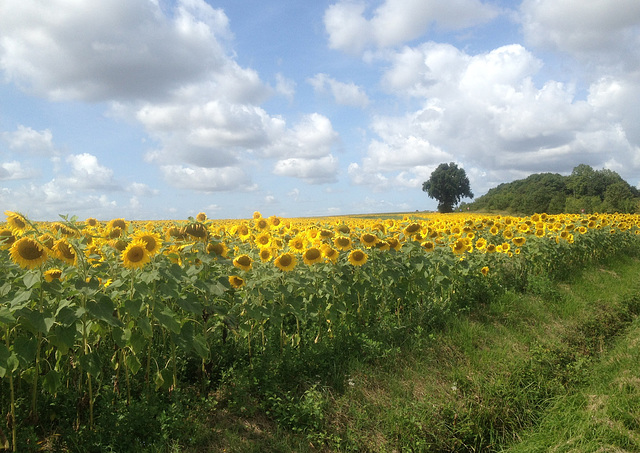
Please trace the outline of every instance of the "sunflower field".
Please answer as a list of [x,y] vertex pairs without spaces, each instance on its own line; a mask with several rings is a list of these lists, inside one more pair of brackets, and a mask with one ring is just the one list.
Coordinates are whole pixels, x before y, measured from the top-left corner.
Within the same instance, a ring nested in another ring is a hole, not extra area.
[[254,213],[252,220],[209,220],[204,212],[185,221],[138,222],[115,218],[107,222],[64,217],[59,222],[37,222],[9,210],[0,229],[0,402],[7,419],[7,431],[0,429],[0,442],[16,451],[29,435],[44,419],[52,432],[65,422],[78,430],[94,430],[103,412],[96,407],[124,407],[151,395],[168,395],[187,386],[205,394],[216,390],[238,369],[285,367],[303,358],[308,369],[314,367],[313,357],[347,346],[384,354],[385,342],[427,334],[448,313],[467,309],[503,291],[526,287],[534,276],[558,277],[592,261],[640,248],[640,216],[627,214],[502,216],[467,214],[421,214],[375,218],[361,216],[288,219]]

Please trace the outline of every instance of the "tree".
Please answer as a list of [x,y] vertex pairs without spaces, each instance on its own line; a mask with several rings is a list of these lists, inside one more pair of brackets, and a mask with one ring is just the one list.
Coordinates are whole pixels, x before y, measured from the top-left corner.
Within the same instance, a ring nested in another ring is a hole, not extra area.
[[448,164],[444,163],[440,164],[432,173],[428,181],[423,182],[422,190],[426,192],[430,198],[438,199],[438,211],[444,213],[453,211],[454,205],[458,204],[463,197],[473,198],[474,196],[471,191],[469,181],[464,170],[452,162]]

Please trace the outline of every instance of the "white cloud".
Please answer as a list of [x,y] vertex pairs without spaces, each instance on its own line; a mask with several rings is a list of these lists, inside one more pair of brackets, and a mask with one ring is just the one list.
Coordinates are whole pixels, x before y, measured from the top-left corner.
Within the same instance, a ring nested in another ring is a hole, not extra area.
[[75,188],[89,190],[118,190],[119,187],[114,180],[112,170],[102,165],[100,165],[96,156],[88,153],[67,156],[66,161],[71,167],[71,171],[68,176],[61,178],[61,182]]
[[286,78],[279,72],[276,76],[276,92],[283,96],[289,100],[289,102],[292,102],[295,95],[296,82],[291,79]]
[[586,3],[580,0],[524,0],[521,6],[524,34],[527,41],[535,45],[571,53],[582,58],[594,58],[599,61],[615,65],[622,64],[638,68],[640,53],[640,2],[633,0],[618,0],[614,2],[606,0],[592,0]]
[[51,154],[54,150],[51,131],[47,129],[41,131],[37,131],[29,127],[20,124],[14,132],[5,132],[1,135],[8,144],[9,148],[13,151],[47,155]]
[[21,163],[17,161],[11,161],[11,162],[0,163],[0,180],[6,180],[4,181],[13,180],[28,179],[34,176],[34,172],[27,170],[23,168]]
[[328,156],[317,158],[292,158],[279,160],[274,167],[274,174],[281,176],[287,176],[301,179],[310,184],[318,184],[331,182],[335,182],[338,168],[338,161],[333,155],[329,154]]
[[359,53],[368,46],[373,45],[383,48],[395,46],[419,37],[425,33],[432,26],[448,30],[459,30],[489,21],[499,14],[499,10],[492,5],[484,4],[478,0],[452,0],[444,2],[440,0],[386,0],[372,12],[370,20],[365,17],[367,4],[361,1],[341,0],[332,5],[325,11],[324,22],[329,38],[329,47],[351,53]]
[[74,2],[73,7],[63,0],[54,0],[43,3],[30,0],[5,0],[0,7],[0,66],[9,80],[29,91],[56,100],[86,100],[95,101],[116,99],[155,98],[186,83],[202,79],[211,71],[224,71],[227,58],[221,42],[230,37],[227,17],[201,0],[179,0],[171,16],[165,15],[157,3],[146,0],[112,0],[100,2]]
[[143,183],[137,183],[135,182],[128,185],[125,191],[132,194],[136,197],[147,197],[154,196],[159,194],[159,190],[150,188],[149,186]]
[[335,100],[339,104],[343,105],[363,108],[367,107],[370,101],[363,88],[353,83],[348,83],[340,82],[322,73],[320,73],[306,80],[310,83],[316,92],[325,92],[329,89]]
[[161,167],[165,180],[174,187],[202,192],[213,192],[233,190],[241,190],[248,191],[255,190],[256,186],[251,184],[247,175],[238,167],[205,168],[177,165],[166,165]]

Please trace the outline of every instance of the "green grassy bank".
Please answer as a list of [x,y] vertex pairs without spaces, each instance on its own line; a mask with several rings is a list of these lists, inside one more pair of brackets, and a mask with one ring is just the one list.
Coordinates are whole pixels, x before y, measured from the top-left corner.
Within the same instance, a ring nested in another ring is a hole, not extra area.
[[531,280],[523,293],[509,291],[466,313],[455,313],[434,333],[412,336],[410,343],[379,350],[379,357],[362,361],[352,356],[343,388],[314,384],[300,394],[274,395],[268,414],[254,406],[248,388],[239,383],[210,413],[200,428],[198,445],[192,445],[193,451],[342,451],[401,452],[508,451],[512,452],[547,451],[640,451],[640,324],[635,320],[640,310],[640,286],[637,279],[640,263],[634,258],[621,258],[583,270],[558,282]]

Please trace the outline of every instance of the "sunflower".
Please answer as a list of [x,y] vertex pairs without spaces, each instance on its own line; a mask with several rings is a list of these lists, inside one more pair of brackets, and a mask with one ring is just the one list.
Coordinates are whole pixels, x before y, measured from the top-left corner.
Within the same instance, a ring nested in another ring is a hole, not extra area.
[[240,240],[244,242],[250,239],[251,237],[251,232],[249,228],[246,224],[242,223],[244,224],[239,225],[236,230],[236,234],[239,236]]
[[207,216],[206,213],[202,212],[201,212],[197,214],[196,219],[199,222],[204,222],[207,220]]
[[38,241],[47,248],[47,249],[52,250],[56,239],[50,234],[48,233],[44,233],[38,237]]
[[262,262],[266,262],[270,261],[273,257],[273,254],[270,248],[261,248],[259,253],[260,259]]
[[387,237],[386,241],[392,249],[398,251],[402,248],[402,243],[397,237],[393,236],[394,237]]
[[150,256],[148,252],[146,243],[143,240],[137,239],[129,243],[126,248],[122,251],[121,256],[124,267],[131,269],[140,268],[142,267],[150,261]]
[[295,253],[301,253],[304,251],[305,245],[304,236],[302,233],[298,234],[288,241],[288,245],[291,250]]
[[195,222],[188,225],[184,228],[184,233],[188,235],[192,238],[196,240],[206,240],[210,234],[204,224],[197,222]]
[[486,239],[482,238],[480,238],[476,241],[475,246],[475,248],[478,250],[482,251],[486,249],[487,245],[487,243]]
[[487,266],[485,266],[481,268],[481,271],[482,275],[486,277],[487,276],[489,272],[489,267]]
[[322,253],[326,260],[334,264],[336,263],[339,257],[339,253],[338,251],[327,244],[323,244],[321,247]]
[[383,251],[387,251],[391,248],[389,243],[385,240],[379,240],[375,245],[376,249]]
[[116,239],[122,236],[123,231],[120,227],[116,227],[107,230],[107,237],[111,239]]
[[255,220],[262,218],[262,214],[258,211],[254,211],[253,216],[252,214],[253,219],[257,219]]
[[244,254],[237,256],[233,261],[233,265],[238,268],[247,271],[251,269],[252,267],[252,260],[248,255]]
[[75,250],[73,246],[64,238],[57,240],[54,244],[53,250],[57,258],[68,264],[72,265],[76,265],[77,261],[77,255]]
[[527,238],[520,236],[512,238],[512,242],[518,247],[520,247],[525,244]]
[[47,282],[51,282],[54,280],[60,280],[62,275],[62,270],[55,268],[48,270],[44,272],[44,277]]
[[406,237],[407,236],[408,237],[418,233],[421,227],[419,223],[413,223],[405,227],[403,231]]
[[9,249],[14,242],[16,241],[16,237],[14,236],[12,231],[8,228],[4,228],[0,229],[0,249]]
[[207,252],[207,253],[211,254],[212,253],[216,255],[221,257],[226,258],[229,250],[225,243],[221,242],[216,242],[214,243],[209,243],[206,248]]
[[320,262],[322,259],[322,253],[320,249],[316,247],[311,247],[304,251],[302,257],[305,264],[310,265]]
[[335,229],[339,232],[346,235],[350,234],[350,230],[349,226],[348,226],[344,224],[340,225]]
[[126,248],[128,244],[125,240],[119,239],[115,239],[108,242],[108,243],[111,247],[120,252],[124,251]]
[[259,231],[269,230],[270,226],[269,221],[263,218],[260,218],[255,220],[254,227]]
[[339,236],[335,237],[333,242],[336,247],[340,250],[343,251],[347,251],[351,249],[352,245],[351,239],[348,237],[342,236]]
[[371,247],[375,246],[375,245],[379,240],[376,236],[370,233],[365,233],[361,235],[360,239],[360,243],[366,247],[370,248]]
[[28,227],[28,222],[24,216],[18,213],[10,211],[5,211],[4,213],[7,217],[6,221],[9,228],[14,231],[21,233],[25,231]]
[[237,275],[233,275],[228,277],[228,279],[231,286],[236,289],[240,288],[245,285],[245,280]]
[[60,235],[62,236],[71,237],[78,237],[80,233],[76,230],[60,222],[54,222],[51,226],[52,229]]
[[21,267],[24,268],[32,269],[41,265],[47,260],[47,253],[45,248],[40,244],[31,238],[27,237],[23,237],[12,244],[10,250],[10,254],[13,261]]
[[294,254],[290,253],[283,253],[277,257],[274,261],[275,266],[279,268],[280,270],[285,271],[290,271],[294,268],[297,263],[297,260]]
[[429,252],[433,252],[435,250],[435,246],[434,242],[430,241],[426,241],[421,244],[421,245],[425,251]]
[[348,257],[348,260],[352,265],[357,266],[361,266],[366,263],[368,257],[366,253],[359,249],[356,249],[351,251]]
[[265,248],[270,247],[272,238],[268,233],[263,232],[259,234],[254,238],[255,245],[256,244],[259,248]]
[[452,250],[455,255],[463,254],[464,252],[468,250],[468,247],[465,241],[461,238],[458,238],[455,243],[451,245]]
[[89,227],[94,228],[98,226],[98,222],[97,219],[93,218],[87,218],[85,221],[85,225]]
[[125,220],[126,219],[120,218],[118,219],[113,219],[108,222],[106,228],[107,230],[111,230],[115,228],[119,228],[123,231],[127,229],[127,224]]
[[281,219],[276,216],[272,216],[268,218],[268,221],[272,229],[277,229],[281,227]]
[[150,232],[139,231],[134,235],[133,240],[138,239],[143,241],[146,245],[146,249],[149,254],[152,255],[156,254],[160,249],[162,245],[162,240],[159,234]]

